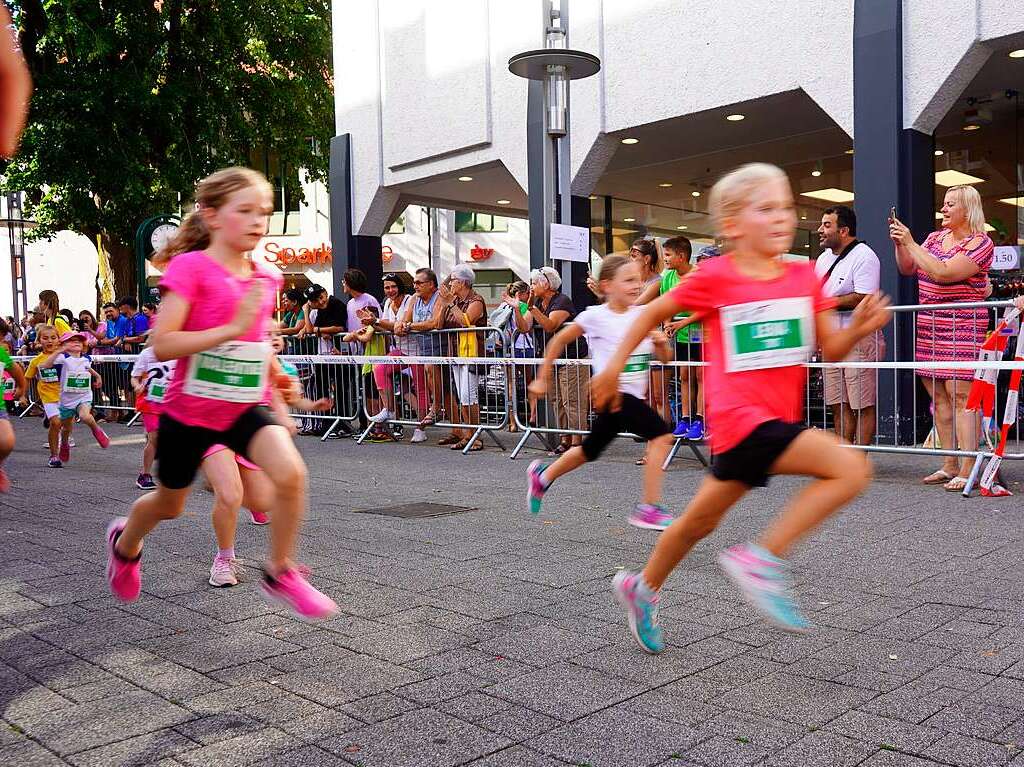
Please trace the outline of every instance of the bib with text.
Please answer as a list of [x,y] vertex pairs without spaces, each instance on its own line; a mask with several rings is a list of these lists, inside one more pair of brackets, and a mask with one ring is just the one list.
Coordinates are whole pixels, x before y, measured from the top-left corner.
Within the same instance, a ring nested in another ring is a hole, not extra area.
[[194,355],[190,361],[188,375],[184,384],[184,392],[189,395],[235,403],[258,403],[263,400],[267,382],[267,376],[272,350],[268,342],[248,342],[236,341],[223,344],[210,350]]
[[83,375],[80,374],[76,375],[68,375],[65,380],[63,388],[64,392],[81,393],[89,391],[91,379],[91,376],[87,374]]
[[813,305],[810,297],[790,298],[751,302],[720,308],[720,314],[726,373],[804,364],[809,359],[814,347]]

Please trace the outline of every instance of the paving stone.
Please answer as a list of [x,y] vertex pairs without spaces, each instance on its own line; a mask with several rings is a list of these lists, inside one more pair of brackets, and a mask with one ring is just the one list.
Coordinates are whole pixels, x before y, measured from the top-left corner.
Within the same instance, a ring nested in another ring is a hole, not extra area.
[[434,706],[440,711],[470,722],[477,722],[499,712],[504,711],[512,707],[509,702],[480,692],[473,691],[447,700]]
[[870,699],[870,693],[859,689],[818,680],[775,673],[728,692],[714,699],[714,703],[721,706],[778,718],[802,724],[820,725]]
[[979,700],[963,699],[926,720],[925,724],[938,730],[988,740],[996,740],[1001,732],[1024,717],[1019,702],[1016,707],[1010,708]]
[[365,767],[442,767],[464,763],[512,745],[508,739],[432,709],[421,709],[322,741],[322,747],[350,761],[357,761]]
[[350,767],[351,762],[347,762],[336,756],[316,746],[307,746],[302,748],[278,754],[268,759],[252,763],[252,767]]
[[768,759],[765,763],[766,767],[852,767],[859,764],[869,755],[877,750],[877,746],[828,731],[820,731],[811,733]]
[[152,764],[164,758],[176,756],[190,750],[198,748],[199,744],[172,729],[166,729],[144,735],[119,741],[110,745],[73,755],[68,758],[71,763],[79,767],[139,767]]
[[572,720],[594,712],[644,691],[645,687],[620,678],[613,678],[592,670],[566,663],[559,663],[528,674],[499,682],[483,689],[487,693],[566,721]]
[[0,746],[0,764],[22,767],[66,767],[68,763],[36,743],[29,740],[23,740],[17,743]]
[[481,643],[475,647],[479,651],[493,656],[509,658],[526,663],[540,659],[547,663],[565,660],[591,651],[607,644],[606,640],[582,635],[547,625],[542,625],[511,633]]
[[528,747],[573,764],[587,764],[593,767],[626,767],[639,764],[651,764],[683,751],[693,744],[695,733],[679,726],[623,709],[611,708],[562,726],[525,742]]
[[861,763],[859,767],[936,767],[941,764],[932,760],[906,754],[883,750],[875,753],[865,761]]
[[280,729],[305,741],[316,741],[329,736],[338,734],[362,727],[364,723],[339,711],[325,710],[318,713],[287,721],[279,724]]
[[208,767],[213,764],[219,767],[234,767],[251,763],[300,746],[302,741],[275,728],[265,728],[256,731],[220,741],[180,755],[175,758],[186,764],[195,767]]
[[652,687],[681,679],[715,664],[715,660],[686,649],[672,648],[662,654],[655,656],[641,650],[634,641],[628,644],[616,644],[572,658],[573,663],[600,671],[606,674],[644,683]]
[[781,721],[774,717],[765,717],[738,711],[723,711],[696,728],[703,738],[720,736],[726,739],[742,743],[749,743],[767,751],[776,751],[798,741],[807,735],[808,727]]
[[208,745],[236,737],[243,734],[254,732],[264,729],[266,725],[244,712],[225,712],[201,717],[177,726],[175,730],[191,740],[201,745]]
[[342,711],[365,723],[371,724],[388,719],[419,708],[419,704],[391,693],[381,693],[358,700],[340,707]]
[[707,668],[688,675],[663,687],[663,691],[677,696],[706,702],[737,688],[783,669],[783,665],[755,656],[743,656],[719,662],[713,662]]
[[903,721],[885,718],[859,711],[849,711],[828,724],[827,729],[880,746],[891,746],[902,751],[918,753],[944,735],[943,729],[939,729],[933,718],[927,721],[927,726],[914,725]]
[[338,640],[343,645],[356,652],[371,655],[389,662],[401,664],[422,658],[471,643],[464,635],[423,624],[410,624],[396,627],[389,627],[379,632]]
[[715,736],[688,750],[685,755],[687,759],[691,760],[697,764],[712,767],[744,767],[762,762],[767,757],[769,752],[743,740],[735,739],[728,739]]
[[395,694],[409,699],[421,705],[435,705],[485,686],[488,682],[479,678],[459,671],[435,677],[426,680],[401,687],[395,690]]
[[479,726],[504,736],[515,742],[521,742],[562,725],[562,721],[520,706],[513,706],[474,722]]
[[280,688],[302,695],[327,706],[336,706],[378,693],[391,690],[422,679],[422,674],[378,659],[359,655],[317,668],[282,675],[273,680]]
[[565,767],[565,762],[551,758],[521,746],[514,746],[472,762],[472,767]]
[[1019,753],[1019,749],[1009,749],[1003,744],[997,744],[956,734],[949,734],[924,750],[923,755],[940,761],[965,767],[995,767],[1008,763]]

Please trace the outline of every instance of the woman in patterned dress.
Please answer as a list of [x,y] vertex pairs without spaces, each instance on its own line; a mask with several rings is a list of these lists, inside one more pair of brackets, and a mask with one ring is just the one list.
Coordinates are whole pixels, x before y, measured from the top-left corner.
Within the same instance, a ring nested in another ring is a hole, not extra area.
[[[984,301],[990,292],[988,272],[993,256],[994,244],[984,231],[985,220],[980,195],[972,186],[955,186],[947,190],[941,211],[943,228],[930,234],[922,245],[916,245],[908,228],[898,220],[890,220],[890,236],[895,244],[898,267],[903,275],[916,274],[919,282],[919,300],[921,304]],[[987,331],[989,313],[984,309],[923,311],[916,319],[916,361],[976,361]],[[957,447],[962,450],[975,450],[978,444],[978,414],[965,408],[973,373],[970,369],[925,369],[916,371],[933,401],[935,425],[943,448]],[[947,491],[963,491],[970,473],[973,461],[947,457],[941,469],[924,478],[924,484],[943,484]]]

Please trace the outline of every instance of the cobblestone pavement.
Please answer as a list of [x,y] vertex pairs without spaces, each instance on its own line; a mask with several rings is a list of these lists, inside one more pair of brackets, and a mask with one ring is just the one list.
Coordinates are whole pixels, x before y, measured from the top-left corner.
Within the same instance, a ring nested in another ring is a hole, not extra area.
[[[110,427],[116,443],[103,454],[80,429],[72,463],[61,471],[45,468],[44,434],[34,419],[17,423],[19,447],[8,463],[15,490],[0,499],[0,712],[0,765],[341,765],[388,766],[719,765],[914,767],[929,765],[1024,765],[1024,528],[1021,499],[969,500],[915,484],[930,462],[880,458],[874,487],[798,551],[799,597],[818,626],[808,637],[783,636],[756,618],[719,574],[713,556],[722,547],[749,538],[800,483],[784,479],[751,494],[668,582],[661,616],[671,646],[661,657],[648,657],[634,645],[608,590],[615,568],[640,564],[655,538],[624,525],[623,514],[639,487],[638,445],[623,441],[608,459],[556,485],[539,520],[525,512],[525,459],[513,462],[495,449],[465,457],[430,445],[367,445],[299,439],[310,465],[312,505],[300,551],[316,582],[338,600],[344,613],[323,625],[305,625],[266,606],[254,587],[266,529],[240,524],[239,553],[249,561],[246,583],[218,591],[205,583],[213,547],[209,493],[196,492],[183,519],[163,525],[145,544],[143,596],[131,606],[114,603],[103,581],[103,527],[134,498],[141,432]],[[426,519],[397,519],[354,511],[413,501],[471,505],[478,511]],[[691,495],[701,476],[694,463],[678,461],[665,485],[677,507]]]

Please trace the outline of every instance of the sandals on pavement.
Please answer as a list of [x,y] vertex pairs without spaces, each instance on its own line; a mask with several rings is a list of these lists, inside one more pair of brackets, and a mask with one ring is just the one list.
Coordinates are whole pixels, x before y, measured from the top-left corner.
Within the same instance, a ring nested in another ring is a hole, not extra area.
[[949,473],[942,469],[940,469],[925,477],[922,481],[923,484],[928,485],[935,485],[942,484],[944,485],[954,478],[954,475]]
[[963,492],[967,484],[967,478],[956,476],[951,479],[946,483],[943,486],[946,491],[953,492]]
[[462,437],[450,434],[449,435],[439,440],[437,444],[440,446],[452,446],[462,441]]

